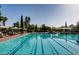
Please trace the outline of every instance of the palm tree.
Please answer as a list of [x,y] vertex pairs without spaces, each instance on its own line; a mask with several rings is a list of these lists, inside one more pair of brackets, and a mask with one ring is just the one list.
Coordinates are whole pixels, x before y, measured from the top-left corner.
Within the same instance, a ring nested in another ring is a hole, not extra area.
[[7,17],[3,17],[3,26],[5,26],[5,22],[9,19]]

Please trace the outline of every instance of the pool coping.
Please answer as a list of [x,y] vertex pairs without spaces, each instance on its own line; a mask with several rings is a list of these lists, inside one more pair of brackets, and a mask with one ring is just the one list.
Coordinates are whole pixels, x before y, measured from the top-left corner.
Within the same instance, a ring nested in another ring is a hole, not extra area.
[[2,38],[0,38],[0,42],[6,41],[12,39],[19,37],[26,34],[31,34],[29,33],[22,33],[24,34],[20,34],[9,36]]

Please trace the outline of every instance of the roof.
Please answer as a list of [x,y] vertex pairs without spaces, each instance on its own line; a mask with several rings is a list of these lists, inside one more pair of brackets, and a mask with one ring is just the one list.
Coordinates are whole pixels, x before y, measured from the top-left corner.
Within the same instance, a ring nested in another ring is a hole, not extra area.
[[59,28],[62,29],[73,29],[69,27],[65,27],[63,28]]
[[0,29],[9,28],[9,27],[4,26],[0,26]]
[[22,28],[12,27],[11,29],[18,30]]

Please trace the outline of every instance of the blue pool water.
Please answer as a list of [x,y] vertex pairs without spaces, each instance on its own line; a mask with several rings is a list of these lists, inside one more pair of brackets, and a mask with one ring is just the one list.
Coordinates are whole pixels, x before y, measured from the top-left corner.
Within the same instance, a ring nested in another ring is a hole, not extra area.
[[63,55],[64,53],[64,55],[79,54],[79,42],[77,42],[79,39],[79,35],[75,34],[55,34],[41,33],[42,34],[35,33],[37,34],[33,33],[31,34],[26,35],[28,34],[24,35],[23,35],[19,37],[12,39],[2,42],[0,42],[0,54],[3,55]]

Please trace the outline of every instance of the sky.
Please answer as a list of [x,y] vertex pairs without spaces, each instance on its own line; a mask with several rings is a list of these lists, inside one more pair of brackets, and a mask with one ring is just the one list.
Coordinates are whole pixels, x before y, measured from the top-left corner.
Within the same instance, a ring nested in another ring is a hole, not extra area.
[[68,25],[73,24],[75,25],[77,21],[78,23],[79,19],[79,4],[2,4],[2,9],[1,7],[2,15],[8,17],[8,21],[6,22],[6,26],[12,26],[14,22],[19,21],[20,21],[21,14],[24,16],[22,17],[29,16],[31,17],[31,24],[38,24],[38,26],[42,26],[40,25],[45,24],[48,26],[52,26],[50,27],[54,26],[57,27],[64,26],[64,25],[66,21]]

